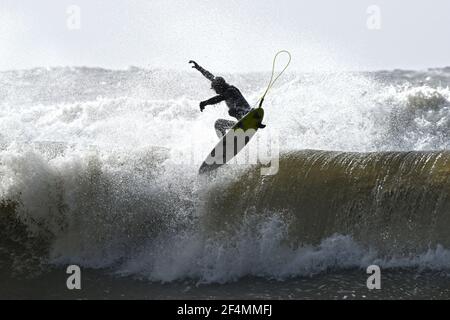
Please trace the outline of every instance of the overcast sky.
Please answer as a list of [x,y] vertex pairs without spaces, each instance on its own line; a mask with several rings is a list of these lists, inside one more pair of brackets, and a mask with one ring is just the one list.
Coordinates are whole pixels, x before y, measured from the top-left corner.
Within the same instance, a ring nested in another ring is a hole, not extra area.
[[[293,68],[301,70],[370,69],[389,69],[398,68],[419,69],[450,66],[450,0],[444,0],[277,0],[252,1],[236,0],[70,0],[0,0],[0,70],[28,68],[38,66],[98,66],[110,68],[124,68],[131,66],[188,69],[187,60],[194,59],[215,71],[240,71],[265,70],[270,69],[273,54],[280,49],[290,49],[294,56]],[[77,13],[68,9],[73,4],[80,9],[80,29],[77,28]],[[376,11],[367,8],[375,4],[380,11],[380,20]]]

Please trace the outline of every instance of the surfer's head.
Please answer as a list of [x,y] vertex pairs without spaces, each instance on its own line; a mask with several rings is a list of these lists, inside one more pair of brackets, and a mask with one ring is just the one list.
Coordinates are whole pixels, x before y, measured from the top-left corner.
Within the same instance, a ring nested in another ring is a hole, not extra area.
[[212,80],[211,85],[211,89],[215,90],[217,92],[215,93],[221,94],[225,92],[225,91],[229,86],[226,82],[224,78],[220,77],[216,77]]

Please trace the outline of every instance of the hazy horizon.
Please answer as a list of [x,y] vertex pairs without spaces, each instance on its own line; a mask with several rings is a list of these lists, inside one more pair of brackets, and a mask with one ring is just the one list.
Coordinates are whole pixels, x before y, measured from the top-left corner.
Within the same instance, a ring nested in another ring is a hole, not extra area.
[[[162,67],[140,66],[132,65],[120,67],[110,67],[91,65],[54,65],[50,66],[35,66],[22,68],[10,69],[0,69],[0,73],[5,73],[17,71],[28,71],[36,69],[61,69],[65,68],[72,69],[80,69],[84,68],[89,69],[101,69],[111,71],[126,71],[135,68],[149,71],[152,70],[159,70],[179,72],[187,71],[188,72],[192,71],[188,66],[184,69],[166,68]],[[395,68],[371,69],[351,70],[353,69],[344,70],[343,72],[384,72],[385,71],[390,72],[395,70],[404,71],[424,72],[432,70],[441,70],[450,68],[450,65],[446,66],[433,67],[415,68]],[[231,71],[219,71],[220,73],[226,75],[227,73],[234,74],[268,73],[271,71],[267,70]],[[329,72],[333,73],[333,71],[317,70],[319,71],[309,70],[305,70],[304,73],[314,73]],[[338,70],[334,71],[337,72],[342,72],[343,71]],[[287,70],[286,72],[287,74],[291,71]]]

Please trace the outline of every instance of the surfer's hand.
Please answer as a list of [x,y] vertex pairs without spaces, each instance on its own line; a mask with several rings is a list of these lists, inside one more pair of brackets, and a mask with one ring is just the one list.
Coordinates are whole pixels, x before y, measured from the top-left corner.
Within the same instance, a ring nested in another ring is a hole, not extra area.
[[206,104],[203,100],[201,103],[200,101],[199,107],[200,105],[200,110],[202,113],[205,108]]
[[193,64],[192,68],[198,69],[199,66],[195,61],[191,60],[188,62],[191,64]]

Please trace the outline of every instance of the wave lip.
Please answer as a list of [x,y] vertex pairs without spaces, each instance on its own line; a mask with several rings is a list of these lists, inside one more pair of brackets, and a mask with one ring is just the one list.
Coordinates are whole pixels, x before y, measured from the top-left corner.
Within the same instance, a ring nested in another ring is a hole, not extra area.
[[231,229],[245,216],[251,214],[259,215],[265,212],[281,212],[289,222],[289,240],[301,244],[317,244],[324,239],[334,234],[351,235],[356,241],[387,253],[416,252],[426,250],[428,246],[440,244],[449,247],[450,241],[450,151],[424,152],[394,152],[354,153],[306,150],[288,153],[281,155],[279,174],[272,176],[260,176],[257,166],[250,170],[236,181],[226,186],[218,185],[207,196],[207,204],[209,215],[205,215],[205,223],[215,231],[217,226],[229,225]]

